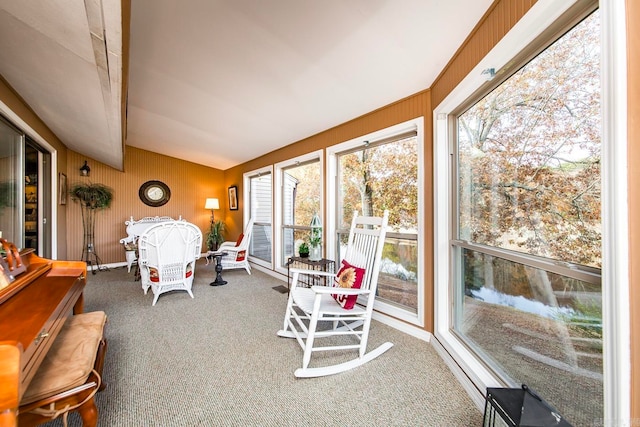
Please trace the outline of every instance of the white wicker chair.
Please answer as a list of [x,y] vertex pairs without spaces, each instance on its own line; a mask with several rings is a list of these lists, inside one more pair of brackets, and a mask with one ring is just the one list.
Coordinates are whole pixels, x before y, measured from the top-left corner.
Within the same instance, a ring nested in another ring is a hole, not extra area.
[[249,254],[249,246],[252,233],[254,220],[250,219],[246,227],[239,245],[237,242],[225,242],[221,244],[217,252],[225,252],[229,254],[221,258],[221,263],[224,270],[233,269],[244,268],[248,274],[251,274],[251,269],[248,258]]
[[[127,237],[120,239],[120,243],[124,245],[128,272],[130,272],[132,267],[137,261],[137,241],[140,235],[149,227],[161,222],[174,221],[173,218],[166,216],[144,217],[139,220],[134,220],[132,215],[129,220],[125,221]],[[181,215],[179,220],[182,220]]]
[[184,290],[193,298],[191,289],[195,273],[196,260],[200,258],[202,243],[202,234],[199,228],[192,224],[185,221],[166,221],[149,227],[138,239],[139,261],[142,288],[143,288],[145,295],[150,287],[154,295],[152,306],[156,304],[160,294],[175,290]]
[[[292,269],[292,283],[284,320],[284,328],[277,333],[281,337],[296,338],[304,352],[302,366],[293,373],[297,377],[315,377],[336,374],[360,366],[382,354],[394,345],[389,342],[385,342],[375,349],[366,353],[382,253],[389,213],[385,210],[383,217],[358,217],[355,211],[343,260],[347,262],[338,274],[328,272]],[[358,357],[340,364],[322,367],[309,368],[312,353],[318,351],[344,351],[347,350],[358,350]],[[298,279],[299,274],[333,277],[332,286],[313,286],[309,288],[299,285]],[[356,282],[361,278],[361,288],[351,287],[355,278]],[[327,345],[317,345],[321,338],[328,339]],[[357,298],[357,304],[350,300],[349,296]],[[351,342],[344,342],[347,336],[351,337]],[[330,338],[338,336],[337,341]]]

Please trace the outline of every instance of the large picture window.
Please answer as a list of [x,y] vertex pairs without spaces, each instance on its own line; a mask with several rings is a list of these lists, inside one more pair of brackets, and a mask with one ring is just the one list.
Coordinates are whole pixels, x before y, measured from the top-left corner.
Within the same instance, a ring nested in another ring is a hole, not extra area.
[[418,133],[415,128],[388,134],[383,137],[367,139],[363,142],[347,147],[341,152],[337,147],[336,160],[337,167],[336,196],[336,259],[341,259],[340,250],[345,245],[354,210],[361,215],[380,216],[385,209],[389,210],[389,226],[384,247],[376,301],[378,310],[389,311],[384,307],[393,308],[406,313],[411,313],[415,320],[419,311],[421,292],[418,288],[419,267],[418,262],[418,199],[420,151]]
[[298,254],[298,248],[302,242],[309,244],[310,223],[315,213],[322,217],[321,197],[322,193],[321,164],[319,157],[308,161],[297,161],[290,165],[279,169],[281,174],[282,206],[282,215],[281,222],[282,238],[281,265],[284,266],[289,258]]
[[452,185],[454,218],[451,239],[451,257],[453,269],[453,330],[506,384],[516,386],[525,383],[553,405],[574,425],[587,425],[603,416],[603,332],[601,274],[602,256],[601,191],[601,141],[600,18],[596,11],[576,25],[498,86],[457,115]]

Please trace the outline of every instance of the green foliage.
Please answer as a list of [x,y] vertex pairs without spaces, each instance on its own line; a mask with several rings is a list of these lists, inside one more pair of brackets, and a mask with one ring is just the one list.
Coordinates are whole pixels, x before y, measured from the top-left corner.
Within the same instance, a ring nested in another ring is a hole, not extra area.
[[322,228],[313,228],[310,235],[309,240],[309,245],[313,247],[315,247],[321,245],[322,241]]
[[223,233],[225,229],[225,224],[221,220],[217,220],[212,223],[206,237],[206,245],[209,250],[217,250],[220,244],[224,242]]
[[309,247],[305,242],[301,243],[298,250],[299,254],[309,254]]
[[309,224],[314,214],[320,211],[320,197],[321,193],[320,162],[313,162],[311,163],[303,164],[287,169],[286,174],[296,180],[295,191],[295,219],[296,225],[305,225]]
[[351,219],[355,209],[364,216],[381,215],[385,209],[389,209],[389,224],[394,229],[417,230],[418,194],[418,173],[417,169],[418,161],[418,141],[414,136],[401,140],[377,146],[368,147],[358,151],[340,156],[341,180],[340,184],[342,195],[342,215],[343,226],[347,226]]
[[70,192],[72,200],[79,202],[84,208],[92,210],[103,209],[110,207],[113,197],[113,191],[110,187],[97,183],[77,183],[71,188]]

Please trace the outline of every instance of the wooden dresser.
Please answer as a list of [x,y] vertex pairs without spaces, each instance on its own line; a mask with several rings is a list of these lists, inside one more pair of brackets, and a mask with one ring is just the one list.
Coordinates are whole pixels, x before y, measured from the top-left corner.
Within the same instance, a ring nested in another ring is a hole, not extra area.
[[53,261],[39,257],[30,250],[20,252],[20,259],[26,270],[16,276],[15,280],[0,290],[0,367],[0,427],[16,425],[15,416],[18,403],[60,330],[65,320],[69,315],[83,312],[83,291],[86,284],[86,263],[79,261]]

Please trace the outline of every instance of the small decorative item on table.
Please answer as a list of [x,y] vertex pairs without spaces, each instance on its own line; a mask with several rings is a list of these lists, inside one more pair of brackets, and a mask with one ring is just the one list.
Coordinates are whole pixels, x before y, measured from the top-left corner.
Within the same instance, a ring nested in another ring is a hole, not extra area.
[[307,258],[309,255],[309,248],[307,244],[305,243],[301,243],[298,249],[299,255],[302,258]]

